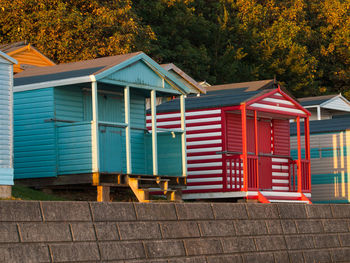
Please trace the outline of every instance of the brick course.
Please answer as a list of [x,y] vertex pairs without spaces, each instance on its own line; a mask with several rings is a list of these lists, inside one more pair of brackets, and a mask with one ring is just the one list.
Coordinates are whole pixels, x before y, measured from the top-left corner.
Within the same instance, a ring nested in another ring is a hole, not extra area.
[[131,263],[209,263],[288,262],[350,262],[350,205],[256,204],[212,203],[147,204],[133,203],[52,202],[0,201],[0,262],[108,262]]

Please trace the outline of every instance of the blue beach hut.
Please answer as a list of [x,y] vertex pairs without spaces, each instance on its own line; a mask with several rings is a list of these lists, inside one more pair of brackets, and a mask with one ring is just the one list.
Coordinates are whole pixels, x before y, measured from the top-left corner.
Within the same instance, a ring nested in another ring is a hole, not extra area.
[[12,123],[13,109],[13,98],[12,94],[13,84],[13,65],[18,63],[17,61],[4,53],[0,51],[0,198],[7,198],[11,196],[11,185],[13,185],[13,127]]
[[[177,190],[184,186],[186,181],[186,154],[184,116],[184,94],[191,92],[187,86],[142,52],[128,54],[38,68],[29,69],[15,75],[14,82],[14,161],[16,182],[30,186],[79,185],[84,184],[98,186],[98,201],[108,200],[110,186],[130,186],[140,201],[148,201],[148,188],[156,186],[163,190],[171,200],[177,197]],[[183,122],[181,129],[156,129],[156,98],[163,97],[180,96]],[[146,128],[146,99],[150,99],[153,124],[151,133]]]

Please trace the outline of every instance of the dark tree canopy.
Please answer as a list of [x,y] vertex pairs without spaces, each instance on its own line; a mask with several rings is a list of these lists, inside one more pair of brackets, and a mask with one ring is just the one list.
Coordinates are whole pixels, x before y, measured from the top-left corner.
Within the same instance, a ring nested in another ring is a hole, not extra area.
[[26,40],[34,45],[50,58],[57,62],[71,61],[143,50],[160,63],[173,62],[196,79],[215,84],[277,78],[297,96],[309,96],[340,92],[350,98],[350,0],[133,0],[2,0],[0,4],[0,39],[1,43]]

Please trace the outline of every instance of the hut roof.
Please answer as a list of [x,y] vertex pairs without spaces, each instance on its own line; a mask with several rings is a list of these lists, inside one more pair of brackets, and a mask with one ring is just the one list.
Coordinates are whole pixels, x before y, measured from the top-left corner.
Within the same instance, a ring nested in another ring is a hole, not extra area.
[[123,55],[119,55],[88,60],[68,63],[64,63],[48,67],[38,67],[29,69],[19,73],[14,76],[14,86],[33,84],[42,82],[74,78],[82,77],[91,75],[95,75],[121,63],[143,52],[136,52]]
[[298,99],[300,103],[302,106],[306,106],[319,105],[337,96],[338,96],[338,94],[334,94],[332,95],[325,95],[321,96],[311,97],[300,98]]
[[272,79],[268,79],[270,80],[252,81],[248,82],[234,83],[219,85],[215,85],[206,87],[207,92],[211,91],[224,90],[235,89],[239,89],[244,88],[248,91],[255,91],[260,90],[266,88],[273,88],[274,80]]
[[[344,130],[350,129],[350,117],[348,114],[347,116],[335,118],[334,119],[320,120],[310,121],[309,125],[310,129],[310,134],[320,133],[333,132],[337,132],[346,131]],[[290,132],[291,136],[293,136],[297,135],[297,132],[296,123],[291,123],[290,128]],[[301,134],[304,134],[304,122],[301,122]]]
[[161,64],[161,67],[168,71],[173,72],[182,78],[183,78],[183,80],[190,84],[197,92],[198,93],[206,93],[206,89],[203,87],[196,81],[191,77],[188,75],[174,64],[172,63],[168,63],[170,64]]
[[[191,96],[187,97],[185,101],[186,105],[186,110],[191,110],[198,109],[219,107],[239,105],[247,100],[252,99],[256,96],[265,94],[269,90],[259,91],[249,91],[245,88],[239,88],[241,89],[220,90],[207,92],[206,94],[199,96]],[[175,98],[174,100],[163,103],[157,106],[157,112],[167,112],[176,111],[180,109],[180,100]]]

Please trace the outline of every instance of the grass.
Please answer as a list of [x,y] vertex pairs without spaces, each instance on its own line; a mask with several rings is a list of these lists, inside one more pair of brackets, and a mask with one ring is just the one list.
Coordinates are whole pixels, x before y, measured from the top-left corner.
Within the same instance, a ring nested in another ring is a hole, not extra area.
[[30,200],[49,201],[66,201],[66,199],[53,195],[44,193],[44,192],[32,189],[27,187],[16,185],[12,187],[12,195],[15,199],[26,200]]

